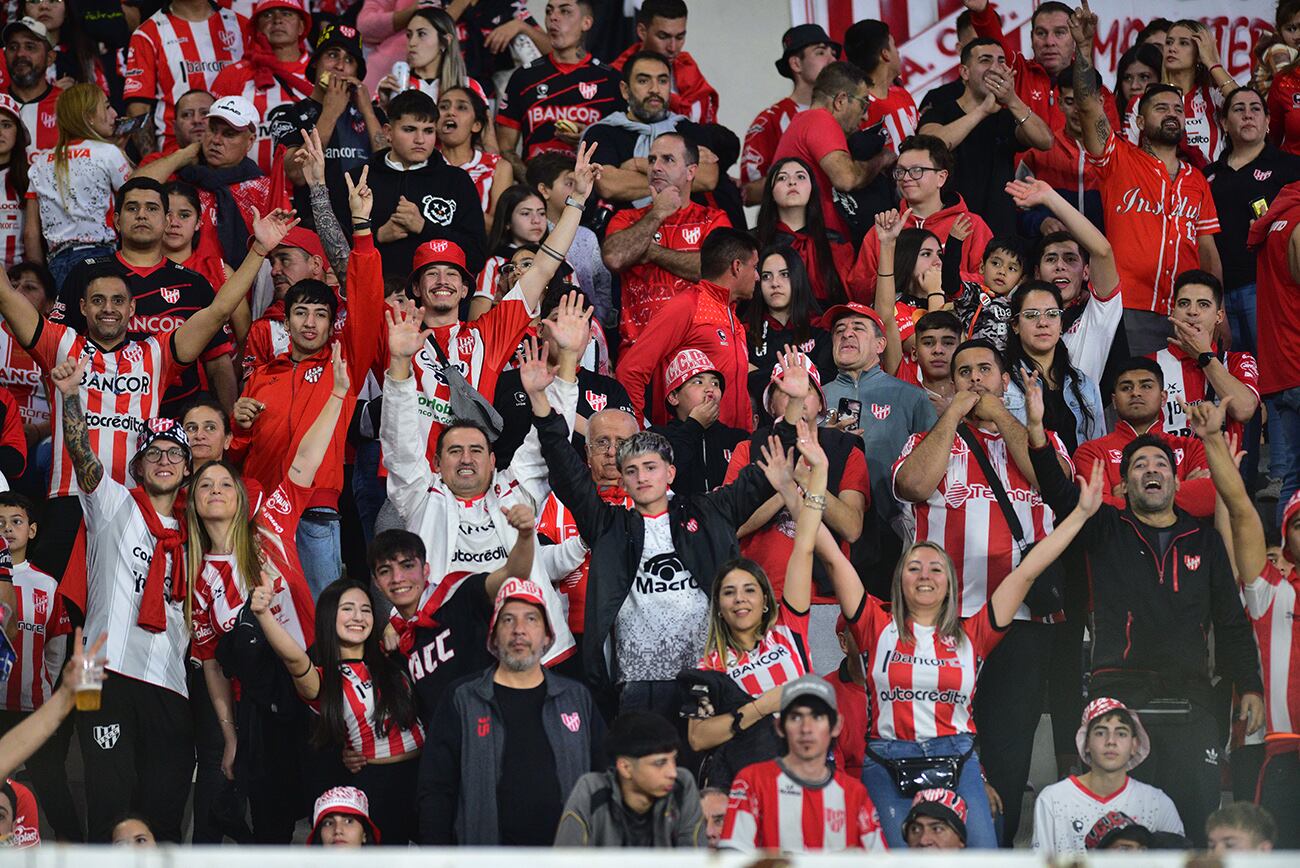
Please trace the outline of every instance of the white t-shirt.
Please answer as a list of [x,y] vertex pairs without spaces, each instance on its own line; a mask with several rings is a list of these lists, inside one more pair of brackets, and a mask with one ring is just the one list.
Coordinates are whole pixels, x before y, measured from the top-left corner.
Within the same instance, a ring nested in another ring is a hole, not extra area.
[[674,549],[669,514],[644,517],[645,536],[641,562],[615,623],[615,647],[621,680],[673,680],[681,669],[694,669],[702,654],[708,626],[708,597],[701,589],[698,580],[689,573]]
[[28,198],[38,199],[43,234],[51,251],[71,243],[94,244],[115,244],[118,236],[109,221],[114,207],[114,194],[131,175],[131,166],[121,149],[110,143],[93,140],[83,140],[69,145],[67,155],[66,198],[56,179],[53,149],[36,152],[32,157]]
[[1100,384],[1113,339],[1123,315],[1123,303],[1121,290],[1117,288],[1113,295],[1105,301],[1098,300],[1095,296],[1089,297],[1084,312],[1061,337],[1069,352],[1071,363],[1094,382]]
[[456,499],[458,524],[458,531],[455,549],[452,553],[450,571],[489,572],[504,565],[508,557],[508,551],[487,510],[486,496],[481,496],[472,501]]
[[1105,799],[1087,789],[1075,775],[1044,788],[1037,798],[1034,811],[1033,849],[1047,853],[1072,853],[1085,851],[1085,838],[1096,822],[1109,811],[1122,812],[1150,830],[1183,834],[1183,824],[1171,799],[1162,790],[1129,777],[1123,788]]

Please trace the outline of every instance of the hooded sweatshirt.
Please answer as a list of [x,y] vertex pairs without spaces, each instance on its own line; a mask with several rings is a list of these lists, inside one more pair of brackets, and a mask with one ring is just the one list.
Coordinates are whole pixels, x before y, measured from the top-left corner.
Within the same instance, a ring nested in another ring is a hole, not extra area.
[[[946,243],[953,224],[958,217],[965,213],[973,224],[970,234],[964,241],[960,271],[976,274],[981,272],[981,262],[986,245],[992,238],[992,232],[982,218],[969,210],[960,195],[956,195],[953,204],[946,204],[928,218],[911,213],[904,228],[920,228],[929,230],[937,235],[941,243]],[[874,299],[880,249],[877,232],[874,225],[864,238],[849,280],[848,293],[850,300],[871,305]]]

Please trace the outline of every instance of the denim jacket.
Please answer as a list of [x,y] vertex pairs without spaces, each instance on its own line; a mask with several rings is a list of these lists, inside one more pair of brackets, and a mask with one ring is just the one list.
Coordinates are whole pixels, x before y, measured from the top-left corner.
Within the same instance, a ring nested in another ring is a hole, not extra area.
[[[1091,414],[1091,422],[1087,417],[1073,387],[1067,384],[1063,390],[1064,401],[1076,420],[1076,441],[1079,445],[1107,434],[1103,405],[1099,387],[1090,377],[1080,371],[1079,376],[1079,390],[1082,394]],[[1025,425],[1026,417],[1025,396],[1019,385],[1013,380],[1008,387],[1004,396],[1004,403],[1015,418]]]

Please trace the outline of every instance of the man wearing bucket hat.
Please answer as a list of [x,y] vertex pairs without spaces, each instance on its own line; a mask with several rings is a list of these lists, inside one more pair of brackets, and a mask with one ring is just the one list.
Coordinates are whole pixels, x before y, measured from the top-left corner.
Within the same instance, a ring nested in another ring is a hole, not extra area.
[[759,113],[754,119],[745,135],[741,159],[741,176],[746,203],[757,203],[761,197],[763,183],[782,134],[792,118],[811,105],[813,84],[821,70],[841,57],[842,45],[831,40],[820,24],[799,24],[787,30],[782,37],[782,56],[775,63],[778,73],[794,83],[791,94]]
[[734,448],[748,436],[745,431],[722,423],[717,419],[727,381],[707,355],[696,347],[680,350],[670,361],[664,373],[666,402],[675,417],[666,424],[654,426],[650,429],[665,436],[672,445],[677,475],[672,487],[675,493],[699,493],[711,490],[723,484]]
[[781,691],[780,711],[774,723],[788,748],[780,758],[750,765],[739,772],[733,782],[719,848],[740,850],[777,849],[787,852],[828,852],[853,849],[886,850],[877,813],[862,783],[830,765],[826,758],[842,728],[833,686],[812,673],[786,683]]
[[1111,809],[1098,819],[1085,836],[1085,849],[1090,850],[1111,850],[1142,851],[1151,849],[1153,845],[1152,831],[1121,811]]
[[421,845],[493,846],[498,845],[551,846],[566,797],[583,774],[606,766],[603,750],[603,723],[587,688],[546,668],[540,662],[556,635],[541,588],[528,579],[508,578],[497,593],[488,632],[488,648],[499,661],[480,676],[465,680],[440,703],[421,760],[418,792]]
[[1138,716],[1117,699],[1102,697],[1093,700],[1085,709],[1076,738],[1079,759],[1089,768],[1084,774],[1071,776],[1045,788],[1035,801],[1033,848],[1046,853],[1069,853],[1084,851],[1087,831],[1109,811],[1120,811],[1153,831],[1183,832],[1183,824],[1171,799],[1160,789],[1131,778],[1128,773],[1148,756],[1151,748],[1149,738]]
[[902,828],[904,838],[911,849],[965,849],[967,841],[966,819],[968,812],[965,800],[951,790],[938,788],[920,790],[914,798],[912,807],[905,819]]
[[369,801],[365,792],[355,787],[339,786],[326,790],[316,799],[313,812],[312,827],[307,839],[307,845],[355,847],[381,844],[379,831],[369,816]]

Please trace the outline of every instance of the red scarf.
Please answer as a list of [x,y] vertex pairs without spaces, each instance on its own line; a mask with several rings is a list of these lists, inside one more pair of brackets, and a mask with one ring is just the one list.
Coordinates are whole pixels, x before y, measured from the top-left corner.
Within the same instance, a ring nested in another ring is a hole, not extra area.
[[164,600],[166,556],[171,555],[172,602],[184,600],[187,590],[184,551],[186,533],[184,525],[175,530],[166,528],[143,487],[134,487],[129,490],[149,531],[156,541],[141,601],[137,622],[138,626],[152,633],[163,632],[167,627]]
[[259,89],[266,89],[272,87],[277,77],[288,87],[304,98],[313,92],[313,85],[305,79],[298,70],[298,60],[287,62],[277,59],[266,36],[259,32],[254,37],[245,54],[252,70],[255,86]]

